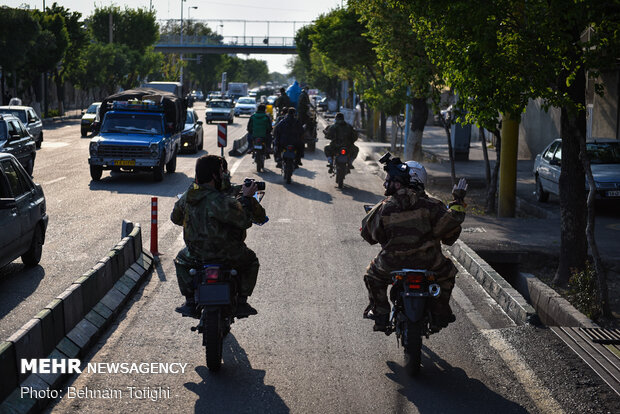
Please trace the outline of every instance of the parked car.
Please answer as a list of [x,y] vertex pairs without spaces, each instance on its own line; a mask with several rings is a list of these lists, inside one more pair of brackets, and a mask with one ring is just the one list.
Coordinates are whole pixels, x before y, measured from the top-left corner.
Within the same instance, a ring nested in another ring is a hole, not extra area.
[[34,140],[28,131],[18,118],[9,114],[0,115],[0,152],[14,155],[22,165],[28,174],[32,176],[36,154],[36,145]]
[[199,120],[195,110],[191,109],[188,109],[184,128],[181,137],[181,151],[188,151],[196,154],[198,151],[203,149],[203,122]]
[[94,132],[92,128],[94,122],[97,116],[97,113],[101,105],[101,102],[93,102],[88,108],[85,113],[83,112],[81,120],[81,136],[86,137],[89,132]]
[[27,266],[34,266],[38,264],[41,258],[48,220],[45,198],[41,186],[34,183],[29,175],[13,155],[0,152],[0,229],[0,267],[4,266],[21,256],[23,263]]
[[256,112],[257,106],[256,99],[253,97],[246,96],[244,97],[240,97],[235,104],[234,113],[235,116],[246,115],[250,116]]
[[[613,139],[598,139],[586,141],[586,151],[590,160],[591,168],[596,186],[596,199],[601,200],[620,200],[620,141]],[[541,202],[547,202],[550,193],[559,196],[559,183],[562,155],[562,139],[556,139],[545,148],[541,153],[536,156],[533,173],[536,181],[535,192],[537,200]]]
[[327,111],[328,109],[328,102],[327,97],[325,97],[323,98],[317,102],[318,109],[323,111]]
[[10,114],[17,117],[27,129],[30,134],[34,139],[36,144],[36,148],[40,148],[43,140],[43,126],[41,118],[36,113],[32,107],[26,106],[0,106],[0,114]]
[[206,116],[206,122],[209,124],[214,121],[226,121],[230,124],[232,124],[234,119],[234,108],[232,102],[233,101],[221,99],[211,99],[207,104],[205,118]]

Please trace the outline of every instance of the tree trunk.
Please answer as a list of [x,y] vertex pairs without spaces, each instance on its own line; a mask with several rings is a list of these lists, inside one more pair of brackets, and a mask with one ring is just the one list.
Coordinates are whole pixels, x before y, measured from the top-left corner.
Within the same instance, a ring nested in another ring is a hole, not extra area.
[[580,156],[586,175],[587,180],[589,187],[589,191],[587,197],[587,218],[586,233],[587,239],[593,259],[597,285],[597,297],[598,303],[602,312],[605,317],[611,317],[611,311],[609,305],[608,291],[606,271],[603,265],[595,238],[595,223],[594,204],[596,192],[596,187],[591,168],[590,162],[587,156],[586,149],[586,140],[584,135],[580,141]]
[[446,133],[448,147],[449,157],[451,169],[451,180],[453,187],[456,183],[456,177],[453,150],[451,140],[451,121],[447,120],[440,114],[439,118],[442,125]]
[[496,209],[496,198],[498,182],[500,164],[501,156],[501,134],[500,129],[496,128],[493,132],[495,138],[496,144],[496,160],[494,168],[492,173],[491,180],[488,190],[487,196],[486,213],[489,214],[494,213]]
[[396,147],[398,128],[398,115],[394,116],[391,116],[392,121],[391,124],[391,133],[390,148],[390,152],[393,153],[396,151]]
[[367,124],[366,116],[365,103],[362,101],[359,102],[361,114],[361,120],[362,124],[360,128],[365,129]]
[[414,98],[412,105],[411,130],[410,138],[407,143],[407,148],[405,148],[405,159],[410,160],[423,161],[422,144],[423,131],[428,117],[429,109],[425,98]]
[[382,111],[381,110],[380,117],[380,141],[382,142],[386,142],[387,140],[387,119],[386,114]]
[[[561,286],[567,285],[571,272],[581,272],[585,270],[587,258],[587,243],[585,235],[587,213],[586,208],[584,169],[579,157],[580,147],[580,140],[585,139],[586,129],[585,111],[570,111],[563,107],[561,113],[562,156],[559,183],[559,192],[561,219],[561,235],[559,265],[554,278],[554,283]],[[585,108],[585,72],[581,68],[570,86],[564,87],[572,102],[581,103]],[[566,81],[561,84],[566,85]]]

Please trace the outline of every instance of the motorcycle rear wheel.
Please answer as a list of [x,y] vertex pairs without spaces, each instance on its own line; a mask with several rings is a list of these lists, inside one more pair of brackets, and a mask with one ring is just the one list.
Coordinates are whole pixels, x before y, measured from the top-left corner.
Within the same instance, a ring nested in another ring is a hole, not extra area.
[[406,321],[406,331],[404,334],[404,338],[406,342],[404,345],[405,369],[410,376],[416,376],[419,374],[421,366],[422,331],[423,326],[421,321],[416,322]]
[[284,169],[283,169],[285,181],[287,184],[291,184],[292,174],[294,169],[293,160],[291,159],[287,159],[285,160],[284,161]]
[[255,159],[257,172],[261,172],[263,170],[264,166],[264,155],[261,153],[256,153],[256,157]]
[[346,174],[345,169],[346,167],[343,165],[339,165],[337,166],[336,175],[336,180],[338,187],[338,188],[342,189],[343,187],[344,178]]
[[203,330],[204,340],[203,342],[206,347],[206,360],[207,366],[210,371],[217,371],[221,368],[222,358],[223,339],[224,335],[220,326],[220,311],[211,311],[207,313],[204,321],[205,325],[205,329]]

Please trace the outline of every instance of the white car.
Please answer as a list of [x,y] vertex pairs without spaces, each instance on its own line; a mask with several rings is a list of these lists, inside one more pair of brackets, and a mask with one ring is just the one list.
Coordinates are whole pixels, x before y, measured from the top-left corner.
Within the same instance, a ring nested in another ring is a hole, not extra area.
[[257,108],[257,103],[255,98],[247,96],[245,97],[240,97],[237,101],[235,105],[234,112],[235,116],[246,115],[250,116],[256,112]]
[[217,99],[213,99],[208,101],[205,115],[206,121],[209,124],[215,121],[225,121],[229,124],[233,123],[234,118],[233,103],[229,100]]

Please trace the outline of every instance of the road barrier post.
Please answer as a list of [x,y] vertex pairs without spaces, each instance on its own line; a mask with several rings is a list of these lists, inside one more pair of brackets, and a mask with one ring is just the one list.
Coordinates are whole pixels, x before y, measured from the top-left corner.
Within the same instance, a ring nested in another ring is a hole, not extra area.
[[221,156],[224,157],[224,149],[227,145],[227,124],[222,123],[218,123],[217,134],[217,146],[221,148]]
[[150,252],[155,256],[161,255],[158,251],[158,238],[157,215],[158,215],[157,211],[158,197],[152,197],[151,200],[151,241]]

